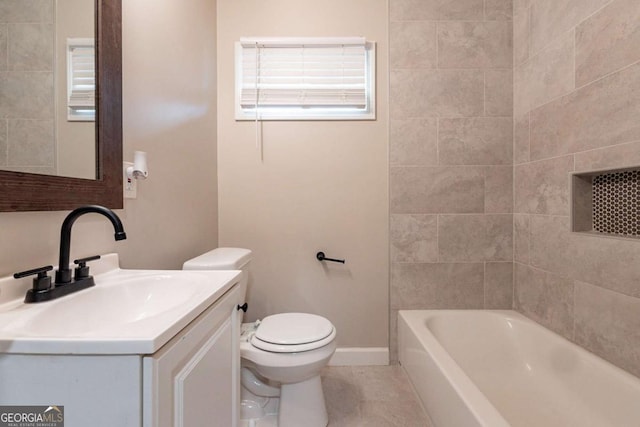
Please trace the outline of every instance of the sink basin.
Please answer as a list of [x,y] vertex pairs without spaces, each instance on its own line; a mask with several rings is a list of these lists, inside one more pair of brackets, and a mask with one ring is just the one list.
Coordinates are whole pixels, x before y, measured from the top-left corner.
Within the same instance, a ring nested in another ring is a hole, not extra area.
[[[26,288],[21,293],[15,292],[20,297],[2,301],[0,296],[0,353],[95,353],[97,348],[102,354],[122,353],[127,354],[153,353],[240,280],[241,271],[178,271],[156,270],[127,270],[118,268],[117,255],[111,254],[103,257],[94,268],[98,273],[94,275],[96,286],[49,302],[26,304],[22,302]],[[0,290],[16,281],[4,283],[0,281]]]
[[[26,330],[33,329],[35,324],[39,333],[45,335],[55,335],[63,331],[68,335],[85,334],[119,325],[123,327],[142,320],[157,316],[182,305],[198,295],[203,290],[201,284],[195,278],[163,273],[153,274],[145,273],[122,279],[122,276],[131,273],[122,271],[106,280],[102,278],[100,285],[68,297],[57,300],[57,304],[49,304],[41,306],[40,313],[29,317],[30,326]],[[179,280],[189,279],[189,284],[178,285]]]

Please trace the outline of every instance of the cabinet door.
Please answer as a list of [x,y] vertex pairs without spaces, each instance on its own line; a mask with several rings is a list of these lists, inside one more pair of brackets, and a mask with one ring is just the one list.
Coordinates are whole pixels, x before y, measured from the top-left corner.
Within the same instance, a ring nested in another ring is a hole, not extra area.
[[223,325],[202,347],[174,378],[174,401],[175,427],[214,426],[227,427],[233,425],[233,384],[234,376],[232,366],[232,334],[231,319],[227,319]]
[[237,286],[203,313],[155,354],[143,358],[143,427],[236,427],[238,422],[239,402],[239,341],[237,305],[241,296]]

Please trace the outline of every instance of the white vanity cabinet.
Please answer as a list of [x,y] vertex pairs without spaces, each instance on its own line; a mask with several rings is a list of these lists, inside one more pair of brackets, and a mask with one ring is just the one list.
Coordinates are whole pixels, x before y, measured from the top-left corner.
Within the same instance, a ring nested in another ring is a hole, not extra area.
[[143,358],[143,427],[199,427],[212,426],[229,427],[237,425],[239,414],[239,318],[236,314],[240,296],[237,285],[216,304],[207,310],[156,353]]
[[[152,354],[116,352],[109,341],[92,340],[92,354],[77,352],[53,343],[50,347],[60,353],[45,350],[32,354],[26,354],[15,351],[20,343],[17,339],[0,341],[0,405],[64,405],[65,427],[162,427],[166,426],[203,427],[236,427],[239,419],[239,337],[240,319],[236,305],[243,303],[237,271],[222,276],[219,294],[214,300],[199,301],[199,315],[188,318],[177,316],[184,326],[172,332]],[[65,345],[73,345],[75,339],[81,346],[83,337],[65,339]],[[119,341],[118,346],[127,345],[125,341]],[[159,322],[150,317],[149,322]]]

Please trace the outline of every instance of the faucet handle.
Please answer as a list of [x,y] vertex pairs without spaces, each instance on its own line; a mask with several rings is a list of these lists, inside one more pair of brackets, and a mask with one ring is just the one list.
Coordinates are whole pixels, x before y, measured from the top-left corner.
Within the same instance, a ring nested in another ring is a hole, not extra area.
[[49,265],[49,266],[40,267],[35,269],[25,271],[13,274],[13,277],[17,279],[26,277],[32,275],[37,275],[37,277],[33,279],[33,291],[36,292],[43,291],[47,290],[51,288],[51,277],[46,273],[53,270],[53,266]]
[[89,267],[85,265],[87,262],[97,260],[101,258],[99,254],[95,256],[93,256],[80,259],[74,260],[74,264],[78,265],[74,271],[74,280],[84,279],[89,277]]

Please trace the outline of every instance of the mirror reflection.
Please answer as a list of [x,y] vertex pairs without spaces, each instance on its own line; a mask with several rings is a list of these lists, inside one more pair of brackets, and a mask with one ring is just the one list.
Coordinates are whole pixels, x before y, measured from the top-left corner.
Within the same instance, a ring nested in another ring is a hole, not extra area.
[[25,1],[8,1],[1,5],[0,12],[0,82],[5,88],[0,87],[0,169],[14,171],[91,179],[96,179],[96,147],[94,114],[95,72],[94,36],[95,32],[95,2],[88,0],[42,0],[37,2]]

